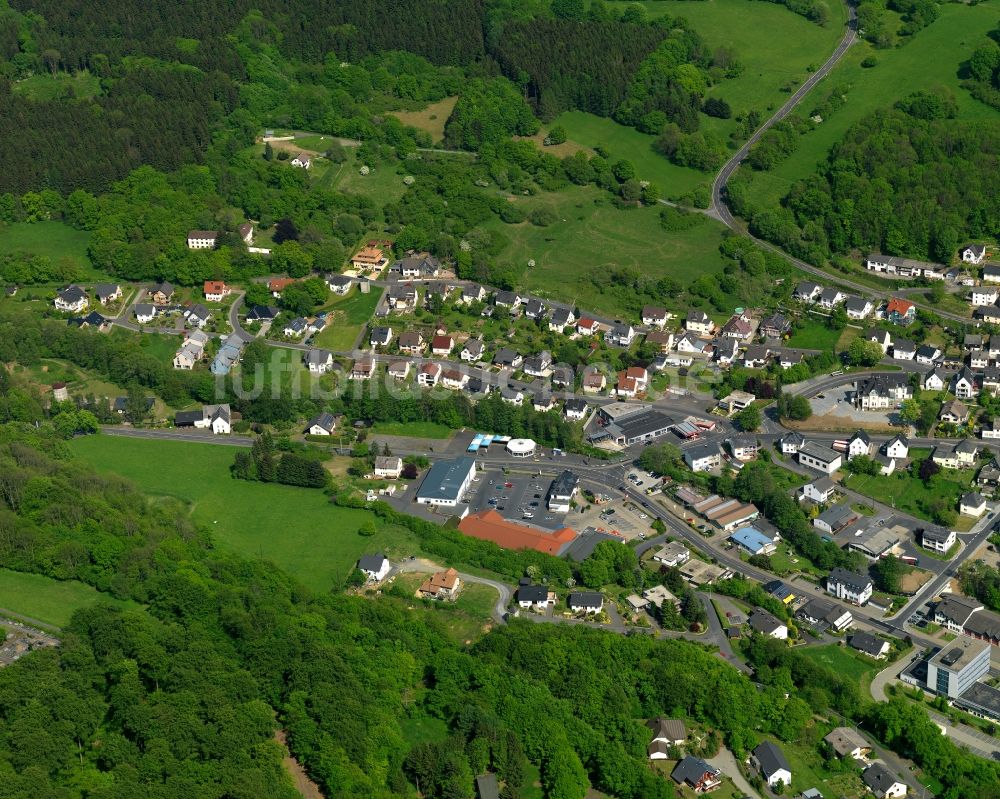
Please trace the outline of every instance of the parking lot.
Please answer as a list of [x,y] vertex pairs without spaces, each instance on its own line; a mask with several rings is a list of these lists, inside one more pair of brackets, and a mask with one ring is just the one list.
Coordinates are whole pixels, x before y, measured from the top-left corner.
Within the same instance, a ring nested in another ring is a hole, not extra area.
[[601,531],[611,532],[616,531],[627,540],[646,537],[653,533],[650,526],[651,521],[647,512],[630,500],[616,498],[607,503],[592,506],[581,514],[572,515],[572,526],[576,529],[583,529],[589,526]]
[[477,512],[485,510],[496,510],[508,520],[527,523],[554,531],[564,526],[566,514],[552,513],[546,509],[545,496],[552,479],[547,476],[504,475],[500,469],[490,469],[480,473],[469,494],[470,512]]
[[836,387],[821,393],[810,400],[813,416],[859,423],[878,425],[887,425],[898,423],[898,410],[866,411],[855,407],[851,399],[854,390],[846,387]]

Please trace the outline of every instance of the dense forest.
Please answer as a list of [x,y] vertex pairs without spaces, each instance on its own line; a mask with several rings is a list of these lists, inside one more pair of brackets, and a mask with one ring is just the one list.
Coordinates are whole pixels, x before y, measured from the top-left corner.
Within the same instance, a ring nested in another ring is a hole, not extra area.
[[1000,227],[1000,206],[991,177],[1000,166],[1000,129],[988,122],[956,120],[953,98],[919,92],[901,100],[894,108],[874,113],[857,122],[831,150],[819,172],[794,185],[778,209],[756,209],[748,201],[739,181],[730,186],[729,199],[735,211],[750,219],[752,232],[811,262],[821,263],[833,253],[845,253],[853,249],[876,250],[890,254],[947,262],[965,238],[989,237]]

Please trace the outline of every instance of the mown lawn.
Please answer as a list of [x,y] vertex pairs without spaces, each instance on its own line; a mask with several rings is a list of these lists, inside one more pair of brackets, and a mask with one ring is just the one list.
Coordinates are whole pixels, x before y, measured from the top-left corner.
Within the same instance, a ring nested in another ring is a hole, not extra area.
[[867,685],[874,673],[878,671],[881,667],[865,661],[850,650],[838,644],[819,646],[808,646],[798,650],[805,656],[837,673],[845,676],[861,685]]
[[74,580],[61,581],[43,575],[24,573],[0,568],[0,607],[57,626],[65,626],[75,611],[101,601],[107,602],[123,607],[139,607],[134,603],[121,601],[98,591],[90,585]]
[[76,230],[68,225],[55,221],[43,221],[31,223],[20,222],[0,224],[0,252],[9,253],[25,253],[49,258],[56,263],[65,261],[82,270],[84,280],[94,280],[107,279],[107,276],[92,267],[87,251],[90,236],[88,232]]
[[[74,440],[70,446],[76,455],[99,470],[123,474],[149,495],[174,496],[190,504],[193,521],[209,530],[218,544],[245,556],[269,559],[314,590],[326,592],[343,581],[362,554],[384,550],[391,557],[418,553],[416,540],[408,530],[381,524],[373,514],[363,510],[338,508],[319,490],[242,481],[231,478],[229,470],[236,448],[209,444],[97,436]],[[369,538],[358,534],[359,528],[370,519],[376,521],[377,533]]]
[[[689,230],[668,233],[661,228],[658,208],[615,209],[607,194],[593,187],[574,187],[529,198],[514,198],[512,202],[523,204],[526,212],[545,205],[555,211],[558,221],[547,227],[538,227],[527,221],[509,226],[496,217],[483,226],[502,234],[509,242],[497,258],[500,262],[525,263],[533,259],[536,265],[527,269],[523,279],[526,288],[545,297],[561,300],[610,315],[623,315],[629,312],[635,297],[622,286],[609,284],[608,271],[624,267],[649,280],[669,276],[685,286],[703,274],[720,275],[725,263],[718,249],[724,229],[721,224],[707,218]],[[660,299],[666,307],[680,310],[680,298],[664,296]]]
[[794,330],[787,342],[788,347],[829,351],[835,348],[842,331],[833,329],[827,326],[824,319],[806,315],[804,319],[805,324],[800,328]]
[[926,509],[928,504],[939,498],[944,499],[950,508],[957,510],[959,496],[970,489],[976,469],[961,470],[943,469],[931,478],[927,485],[917,477],[921,462],[930,456],[931,449],[910,449],[911,469],[898,470],[890,476],[847,475],[844,481],[845,486],[859,492],[868,497],[874,496],[878,501],[923,519],[931,520]]
[[359,334],[371,318],[378,304],[382,291],[377,288],[367,294],[361,293],[360,289],[352,288],[350,293],[343,297],[336,297],[323,308],[328,311],[328,326],[311,340],[312,345],[333,350],[346,351],[352,349]]
[[[802,103],[801,111],[808,113],[816,100],[833,87],[841,87],[846,95],[846,104],[815,129],[801,138],[796,152],[769,173],[755,173],[751,195],[755,207],[769,207],[776,204],[794,182],[811,174],[826,157],[831,147],[843,137],[848,128],[868,113],[885,108],[914,91],[945,91],[957,101],[960,119],[998,119],[1000,113],[975,99],[959,85],[958,70],[976,48],[988,40],[987,33],[997,27],[998,13],[992,5],[942,4],[939,9],[939,18],[902,47],[886,50],[876,50],[866,43],[859,42],[852,46],[839,64]],[[875,68],[862,69],[860,65],[867,56],[874,56],[879,62]],[[782,49],[789,43],[783,40]]]
[[420,438],[443,439],[450,438],[454,431],[444,425],[428,421],[418,421],[414,422],[377,422],[371,428],[369,438],[381,435],[396,436],[404,436]]

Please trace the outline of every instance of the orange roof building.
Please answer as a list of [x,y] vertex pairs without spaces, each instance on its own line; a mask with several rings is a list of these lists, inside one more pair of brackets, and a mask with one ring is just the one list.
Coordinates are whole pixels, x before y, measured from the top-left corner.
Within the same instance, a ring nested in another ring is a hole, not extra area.
[[463,534],[482,540],[491,541],[504,548],[511,549],[531,549],[548,554],[557,555],[578,536],[574,530],[565,527],[550,533],[506,520],[501,514],[493,510],[486,510],[466,517],[459,523],[458,528]]
[[221,296],[229,293],[229,289],[224,281],[218,281],[212,280],[204,282],[203,292],[206,296],[216,295]]
[[352,259],[352,265],[358,268],[367,268],[371,269],[384,267],[388,261],[384,253],[382,248],[370,242],[359,251]]
[[274,278],[268,281],[268,289],[272,292],[281,292],[289,285],[296,282],[294,278],[286,277],[279,278]]
[[450,568],[445,571],[435,573],[425,580],[418,590],[419,594],[434,598],[455,596],[460,586],[461,582],[457,572],[454,568]]

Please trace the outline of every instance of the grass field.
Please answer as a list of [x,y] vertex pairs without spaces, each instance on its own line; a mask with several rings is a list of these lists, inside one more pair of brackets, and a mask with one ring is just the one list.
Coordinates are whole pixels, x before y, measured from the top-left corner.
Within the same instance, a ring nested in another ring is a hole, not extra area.
[[100,79],[86,70],[82,70],[72,75],[60,72],[55,75],[47,74],[37,74],[16,82],[12,85],[14,91],[35,101],[47,101],[68,97],[71,91],[73,97],[80,99],[92,98],[101,92]]
[[[635,165],[638,178],[656,183],[664,197],[677,198],[687,194],[699,185],[710,185],[712,178],[711,174],[673,164],[651,148],[655,137],[609,119],[578,111],[568,111],[558,116],[551,125],[543,127],[543,134],[554,125],[561,125],[566,129],[571,150],[556,155],[569,154],[580,147],[591,149],[601,145],[609,152],[611,160],[628,159]],[[556,148],[546,148],[544,152],[553,152]]]
[[824,319],[806,315],[804,319],[805,323],[801,328],[794,330],[787,342],[787,346],[797,348],[823,350],[832,350],[836,345],[842,331],[833,329],[827,326]]
[[[808,113],[814,100],[834,86],[846,88],[846,104],[815,129],[801,138],[797,152],[770,172],[755,174],[751,196],[756,207],[772,207],[783,196],[794,182],[811,174],[849,127],[870,112],[891,106],[895,101],[917,90],[927,91],[946,90],[957,101],[960,119],[1000,118],[1000,113],[974,99],[959,86],[957,71],[979,45],[987,41],[987,33],[997,27],[998,11],[991,5],[942,4],[938,19],[902,47],[889,50],[875,50],[866,43],[860,42],[851,48],[830,75],[826,77],[803,103],[802,110]],[[871,69],[861,69],[860,62],[872,54],[878,59],[878,65]]]
[[454,431],[444,425],[427,421],[418,422],[380,422],[373,425],[370,431],[370,436],[384,435],[439,439],[446,439],[451,437]]
[[871,676],[881,668],[872,663],[864,661],[860,656],[856,656],[853,652],[838,644],[805,647],[799,650],[804,656],[861,685],[866,685]]
[[971,487],[975,469],[961,470],[943,469],[931,478],[927,486],[917,476],[920,463],[930,455],[930,449],[911,449],[910,454],[913,464],[909,470],[900,470],[889,476],[850,475],[845,478],[844,485],[869,497],[873,496],[882,503],[891,504],[894,508],[921,518],[929,519],[926,508],[927,504],[939,498],[945,499],[950,507],[957,510],[958,498]]
[[134,603],[121,601],[100,592],[90,586],[75,580],[62,581],[41,575],[18,572],[0,567],[0,607],[57,626],[67,625],[74,611],[102,601],[125,607],[139,607]]
[[445,98],[437,102],[430,104],[423,109],[415,111],[394,111],[388,112],[404,124],[427,132],[435,144],[442,141],[444,134],[445,123],[450,116],[458,98],[454,96]]
[[[315,591],[326,591],[342,582],[362,554],[384,550],[390,557],[417,553],[415,537],[405,529],[383,525],[368,511],[334,507],[322,491],[232,479],[229,470],[236,450],[230,447],[188,442],[159,441],[118,437],[92,436],[71,442],[73,453],[100,470],[114,472],[130,479],[142,490],[152,495],[169,495],[190,503],[193,521],[209,530],[217,544],[245,556],[269,559]],[[358,529],[371,518],[379,526],[374,537],[359,536]]]
[[0,252],[9,253],[21,252],[46,257],[57,263],[64,260],[82,270],[84,279],[103,279],[107,276],[93,268],[87,253],[89,234],[85,231],[79,231],[58,221],[43,221],[32,223],[17,223],[0,224]]
[[343,351],[353,349],[355,341],[372,316],[380,298],[380,291],[376,290],[366,294],[357,289],[353,289],[345,297],[337,297],[324,307],[329,313],[329,322],[326,328],[315,336],[311,342],[314,346]]
[[[549,206],[557,213],[559,221],[549,227],[538,227],[526,222],[508,226],[495,217],[485,226],[498,231],[510,241],[496,260],[523,263],[534,258],[536,266],[527,270],[524,280],[526,288],[545,297],[577,303],[582,307],[613,315],[624,313],[631,298],[616,286],[603,286],[608,268],[627,267],[650,279],[667,276],[686,284],[703,274],[720,274],[725,262],[718,250],[724,227],[706,217],[703,223],[685,231],[668,233],[661,229],[657,208],[616,209],[611,206],[605,193],[593,187],[574,187],[555,193],[514,200],[530,211],[539,206]],[[676,308],[680,299],[663,297],[662,301],[667,307]]]

